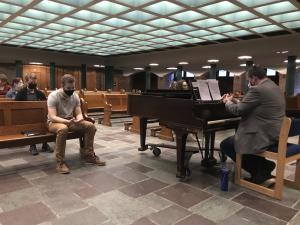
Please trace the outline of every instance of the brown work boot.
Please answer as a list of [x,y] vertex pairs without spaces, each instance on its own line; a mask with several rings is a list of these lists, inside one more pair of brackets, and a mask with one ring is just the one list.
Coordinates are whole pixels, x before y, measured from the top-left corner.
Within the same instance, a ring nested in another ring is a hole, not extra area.
[[106,164],[106,162],[100,160],[99,157],[94,154],[95,155],[87,155],[83,157],[85,158],[83,158],[86,163],[91,164],[97,165],[100,166],[105,166]]
[[66,174],[70,173],[70,169],[68,167],[65,162],[58,162],[56,168],[57,172],[62,174]]

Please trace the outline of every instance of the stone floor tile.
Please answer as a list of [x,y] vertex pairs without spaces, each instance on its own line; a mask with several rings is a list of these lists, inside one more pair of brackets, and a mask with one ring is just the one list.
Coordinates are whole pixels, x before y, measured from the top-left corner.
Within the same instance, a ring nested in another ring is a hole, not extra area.
[[6,160],[2,160],[0,161],[0,165],[3,167],[10,167],[22,164],[28,164],[28,162],[22,158],[14,158],[12,159]]
[[80,189],[87,187],[89,187],[89,185],[80,179],[74,177],[70,174],[61,174],[55,173],[50,176],[39,178],[31,181],[31,183],[35,185],[40,189],[42,193],[47,193],[63,191],[68,190],[68,192],[73,192]]
[[193,170],[192,173],[191,177],[186,181],[184,182],[192,186],[202,189],[209,187],[209,186],[217,184],[220,181],[216,177],[206,174],[199,172]]
[[62,216],[72,213],[72,212],[80,210],[85,208],[89,205],[85,202],[78,196],[73,193],[68,192],[68,189],[63,192],[55,193],[51,193],[51,195],[48,194],[48,195],[44,197],[44,201],[57,215]]
[[87,188],[83,188],[75,191],[75,192],[80,198],[85,199],[93,197],[101,194],[102,192],[97,189],[93,187],[85,187]]
[[297,204],[296,202],[293,208],[298,209],[296,210],[300,210],[300,200],[299,198]]
[[125,166],[117,166],[119,167],[114,167],[107,170],[106,172],[112,174],[118,178],[119,178],[127,182],[134,183],[144,180],[149,178],[149,177],[143,174]]
[[186,208],[189,208],[210,197],[212,195],[208,193],[192,187],[188,185],[182,183],[178,183],[169,187],[167,187],[163,189],[156,192],[156,194],[165,198],[177,204]]
[[232,215],[241,209],[243,206],[237,203],[221,197],[214,196],[190,208],[191,211],[204,217],[210,220],[215,222],[226,219],[228,217]]
[[52,219],[56,217],[55,216],[47,206],[40,202],[35,204],[27,205],[25,206],[11,211],[5,212],[0,214],[0,224],[3,225],[33,225],[41,223]]
[[175,171],[171,172],[166,171],[162,170],[155,170],[148,172],[147,175],[148,176],[155,179],[159,180],[170,185],[171,184],[173,184],[178,183],[179,179],[176,176]]
[[300,191],[296,189],[290,188],[286,186],[284,186],[283,189],[283,195],[281,200],[278,200],[265,195],[259,193],[249,189],[244,189],[245,191],[243,192],[250,194],[250,195],[254,195],[260,198],[277,203],[283,205],[290,207],[292,207],[300,197]]
[[248,193],[242,193],[242,194],[234,198],[233,201],[237,202],[245,206],[247,206],[254,209],[272,216],[285,221],[289,221],[298,211],[298,210],[293,209],[264,199],[256,197],[257,196],[246,194]]
[[214,195],[229,199],[234,197],[242,193],[244,190],[245,189],[240,186],[233,184],[235,183],[229,182],[228,189],[228,191],[221,191],[220,189],[220,185],[219,183],[208,187],[204,189],[205,191],[210,193]]
[[142,218],[132,223],[131,225],[157,225],[152,222],[147,218]]
[[191,212],[179,206],[174,205],[158,212],[154,213],[147,217],[149,218],[157,224],[162,225],[169,225],[173,224],[182,219],[190,214],[191,214]]
[[114,191],[107,192],[95,197],[88,199],[87,202],[91,205],[96,207],[108,217],[110,218],[113,223],[123,225],[128,225],[139,219],[148,215],[156,211],[153,209],[145,205],[137,199],[131,197],[117,190],[112,190]]
[[137,200],[138,200],[144,205],[148,207],[150,207],[158,211],[168,207],[174,204],[174,203],[169,201],[164,198],[161,197],[154,193],[150,193],[150,194],[145,195],[138,198]]
[[135,198],[145,195],[163,188],[164,186],[165,188],[168,184],[162,182],[151,178],[131,185],[129,185],[120,189],[121,192]]
[[19,175],[26,179],[30,181],[31,180],[32,180],[48,176],[47,173],[46,173],[42,170],[29,170],[27,171],[26,171],[22,172],[24,171],[19,172]]
[[132,163],[125,164],[125,166],[132,168],[132,169],[142,173],[146,173],[150,171],[153,171],[153,169],[149,167],[143,165],[135,162],[130,162]]
[[286,225],[286,222],[278,219],[274,217],[266,215],[266,214],[251,209],[247,207],[245,207],[239,211],[235,214],[218,223],[220,225],[269,225]]
[[38,188],[36,187],[28,187],[30,188],[26,188],[11,192],[6,193],[0,195],[0,208],[4,211],[9,211],[28,205],[39,202],[42,200],[42,196]]
[[32,186],[28,181],[19,175],[17,174],[11,174],[7,175],[0,175],[0,194],[11,192],[22,189],[27,188]]
[[90,207],[79,211],[77,211],[64,217],[62,217],[52,222],[53,225],[98,225],[107,220],[107,217],[96,208],[94,207]]
[[296,216],[293,217],[288,224],[289,225],[299,225],[300,223],[300,213],[299,211],[296,215]]
[[201,216],[196,214],[193,214],[180,221],[175,224],[176,225],[216,225],[216,223],[205,218]]
[[94,173],[81,176],[80,179],[85,182],[102,192],[106,192],[115,189],[119,188],[121,187],[130,184],[108,173],[104,172],[97,172],[99,173]]

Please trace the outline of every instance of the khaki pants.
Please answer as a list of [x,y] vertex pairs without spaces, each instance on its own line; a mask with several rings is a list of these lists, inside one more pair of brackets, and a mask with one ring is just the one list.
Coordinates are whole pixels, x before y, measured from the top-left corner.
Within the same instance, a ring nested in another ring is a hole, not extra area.
[[58,162],[64,162],[67,135],[69,131],[76,131],[84,133],[84,145],[82,149],[80,149],[80,153],[85,156],[93,156],[94,154],[93,144],[94,142],[94,137],[96,132],[96,128],[93,123],[86,121],[81,121],[81,122],[73,124],[72,124],[68,126],[66,124],[60,123],[54,123],[50,122],[48,125],[48,130],[52,133],[56,133],[56,157]]

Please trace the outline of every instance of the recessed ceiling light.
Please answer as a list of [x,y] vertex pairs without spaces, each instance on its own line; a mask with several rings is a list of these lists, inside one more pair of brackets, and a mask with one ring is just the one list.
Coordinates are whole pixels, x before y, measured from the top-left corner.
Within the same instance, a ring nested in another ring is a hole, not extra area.
[[201,67],[204,69],[208,69],[212,67],[208,65],[207,65]]
[[243,56],[239,56],[238,59],[243,60],[252,59],[252,56],[249,56],[245,55]]
[[182,62],[177,63],[180,65],[188,65],[189,63],[184,61]]
[[148,65],[153,66],[159,66],[159,64],[157,63],[151,63]]
[[93,66],[99,68],[104,68],[105,66],[106,65],[101,65],[97,64]]
[[210,63],[216,63],[220,61],[217,59],[208,59],[210,60],[206,60]]
[[285,51],[276,51],[277,54],[285,54],[289,52],[288,50],[283,50]]
[[[296,59],[295,61],[296,63],[300,63],[300,59]],[[283,61],[286,63],[289,61],[287,60]]]
[[177,68],[175,67],[169,67],[166,69],[171,70],[177,70]]
[[42,65],[44,63],[38,62],[29,62],[29,64],[34,65]]
[[246,64],[240,64],[241,67],[246,67]]
[[132,69],[136,70],[144,70],[144,68],[138,67]]

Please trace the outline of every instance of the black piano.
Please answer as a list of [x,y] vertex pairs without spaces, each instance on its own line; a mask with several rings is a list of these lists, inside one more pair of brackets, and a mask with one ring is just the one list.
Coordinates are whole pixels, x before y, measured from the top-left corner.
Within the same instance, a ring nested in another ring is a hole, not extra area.
[[139,151],[143,151],[147,150],[148,146],[146,143],[146,136],[147,120],[155,118],[175,132],[176,136],[177,166],[177,171],[176,176],[183,179],[186,175],[186,169],[184,163],[185,159],[186,141],[187,135],[192,131],[199,130],[203,130],[205,137],[205,155],[202,161],[202,165],[207,167],[216,164],[216,160],[213,155],[215,132],[221,130],[234,129],[238,126],[239,118],[227,112],[223,103],[219,101],[210,101],[204,102],[193,100],[193,92],[190,90],[148,90],[141,94],[128,94],[128,113],[132,116],[136,116],[140,117],[140,146]]

